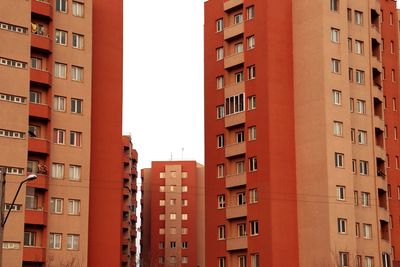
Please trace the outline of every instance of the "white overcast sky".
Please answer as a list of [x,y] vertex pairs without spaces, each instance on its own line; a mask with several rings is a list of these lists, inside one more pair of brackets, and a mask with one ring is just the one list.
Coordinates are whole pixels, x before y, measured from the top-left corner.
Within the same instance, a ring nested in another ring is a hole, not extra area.
[[139,152],[139,168],[150,167],[150,162],[157,160],[169,160],[172,156],[174,160],[181,160],[183,147],[183,160],[195,160],[204,164],[204,155],[203,142],[204,138],[203,113],[203,12],[204,0],[148,0],[144,1],[124,0],[124,85],[123,130],[124,134],[131,134],[134,146]]

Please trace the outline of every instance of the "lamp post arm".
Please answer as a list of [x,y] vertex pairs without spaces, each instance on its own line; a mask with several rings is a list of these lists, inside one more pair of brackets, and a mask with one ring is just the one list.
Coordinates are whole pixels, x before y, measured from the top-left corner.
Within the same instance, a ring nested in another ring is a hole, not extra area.
[[6,216],[4,220],[1,225],[1,227],[4,227],[5,224],[11,211],[11,210],[13,207],[15,203],[17,197],[22,186],[25,181],[22,181],[19,185],[18,189],[11,204],[10,208],[9,208]]

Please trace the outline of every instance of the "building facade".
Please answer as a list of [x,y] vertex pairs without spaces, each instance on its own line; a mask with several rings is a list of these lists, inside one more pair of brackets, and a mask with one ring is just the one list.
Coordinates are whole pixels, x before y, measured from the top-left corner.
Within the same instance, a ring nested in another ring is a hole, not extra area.
[[205,249],[204,236],[204,167],[194,161],[157,161],[152,163],[151,168],[142,170],[142,181],[144,189],[143,196],[143,211],[142,232],[143,248],[141,252],[141,266],[205,266],[204,249]]
[[[4,235],[3,266],[58,266],[68,264],[75,266],[117,266],[121,264],[121,230],[123,219],[122,209],[115,209],[115,205],[123,205],[123,182],[121,178],[123,157],[121,152],[122,120],[122,1],[115,1],[110,8],[108,1],[71,1],[61,0],[39,1],[33,0],[17,2],[6,0],[0,2],[0,125],[0,166],[7,167],[6,203],[10,203],[20,182],[30,173],[38,173],[38,179],[24,184],[6,225]],[[104,31],[113,32],[113,36],[105,35]],[[113,62],[113,69],[108,69],[109,62]]]
[[213,203],[206,211],[206,266],[230,266],[391,266],[398,263],[399,196],[391,192],[398,189],[398,157],[400,149],[397,139],[398,115],[398,27],[395,1],[357,1],[337,0],[313,1],[209,0],[205,4],[205,180],[206,203]]

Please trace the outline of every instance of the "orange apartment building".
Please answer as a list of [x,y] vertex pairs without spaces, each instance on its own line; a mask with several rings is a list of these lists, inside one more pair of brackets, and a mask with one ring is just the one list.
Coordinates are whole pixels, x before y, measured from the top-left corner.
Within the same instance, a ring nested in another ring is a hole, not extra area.
[[352,1],[348,0],[299,1],[245,0],[208,0],[205,4],[205,199],[208,204],[206,211],[206,266],[230,267],[289,266],[369,266],[400,266],[399,159],[400,149],[397,130],[399,126],[398,47],[398,24],[395,0]]
[[204,211],[205,207],[204,196],[204,167],[195,161],[154,161],[150,168],[142,169],[143,198],[143,205],[141,265],[139,265],[144,267],[157,266],[206,266],[204,254],[205,249],[204,234]]
[[[129,255],[134,255],[135,251],[126,240],[134,236],[134,227],[125,221],[136,221],[127,204],[135,189],[134,185],[136,154],[126,139],[122,143],[122,1],[113,1],[112,5],[103,0],[40,0],[15,1],[1,0],[0,7],[0,165],[7,168],[6,203],[10,203],[18,185],[29,173],[37,173],[39,178],[24,185],[5,227],[3,251],[3,266],[9,267],[22,266],[57,266],[68,264],[75,266],[131,266]],[[131,191],[127,192],[126,185]]]

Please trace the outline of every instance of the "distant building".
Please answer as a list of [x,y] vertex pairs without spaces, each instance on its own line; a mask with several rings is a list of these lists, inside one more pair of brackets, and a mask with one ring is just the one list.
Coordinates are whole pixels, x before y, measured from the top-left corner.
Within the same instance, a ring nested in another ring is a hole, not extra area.
[[194,266],[205,267],[205,263],[204,252],[205,248],[204,237],[204,211],[205,207],[204,198],[204,167],[194,161],[155,161],[150,168],[142,170],[142,182],[144,187],[143,198],[143,210],[142,233],[143,248],[141,254],[141,266],[145,267],[156,266]]

